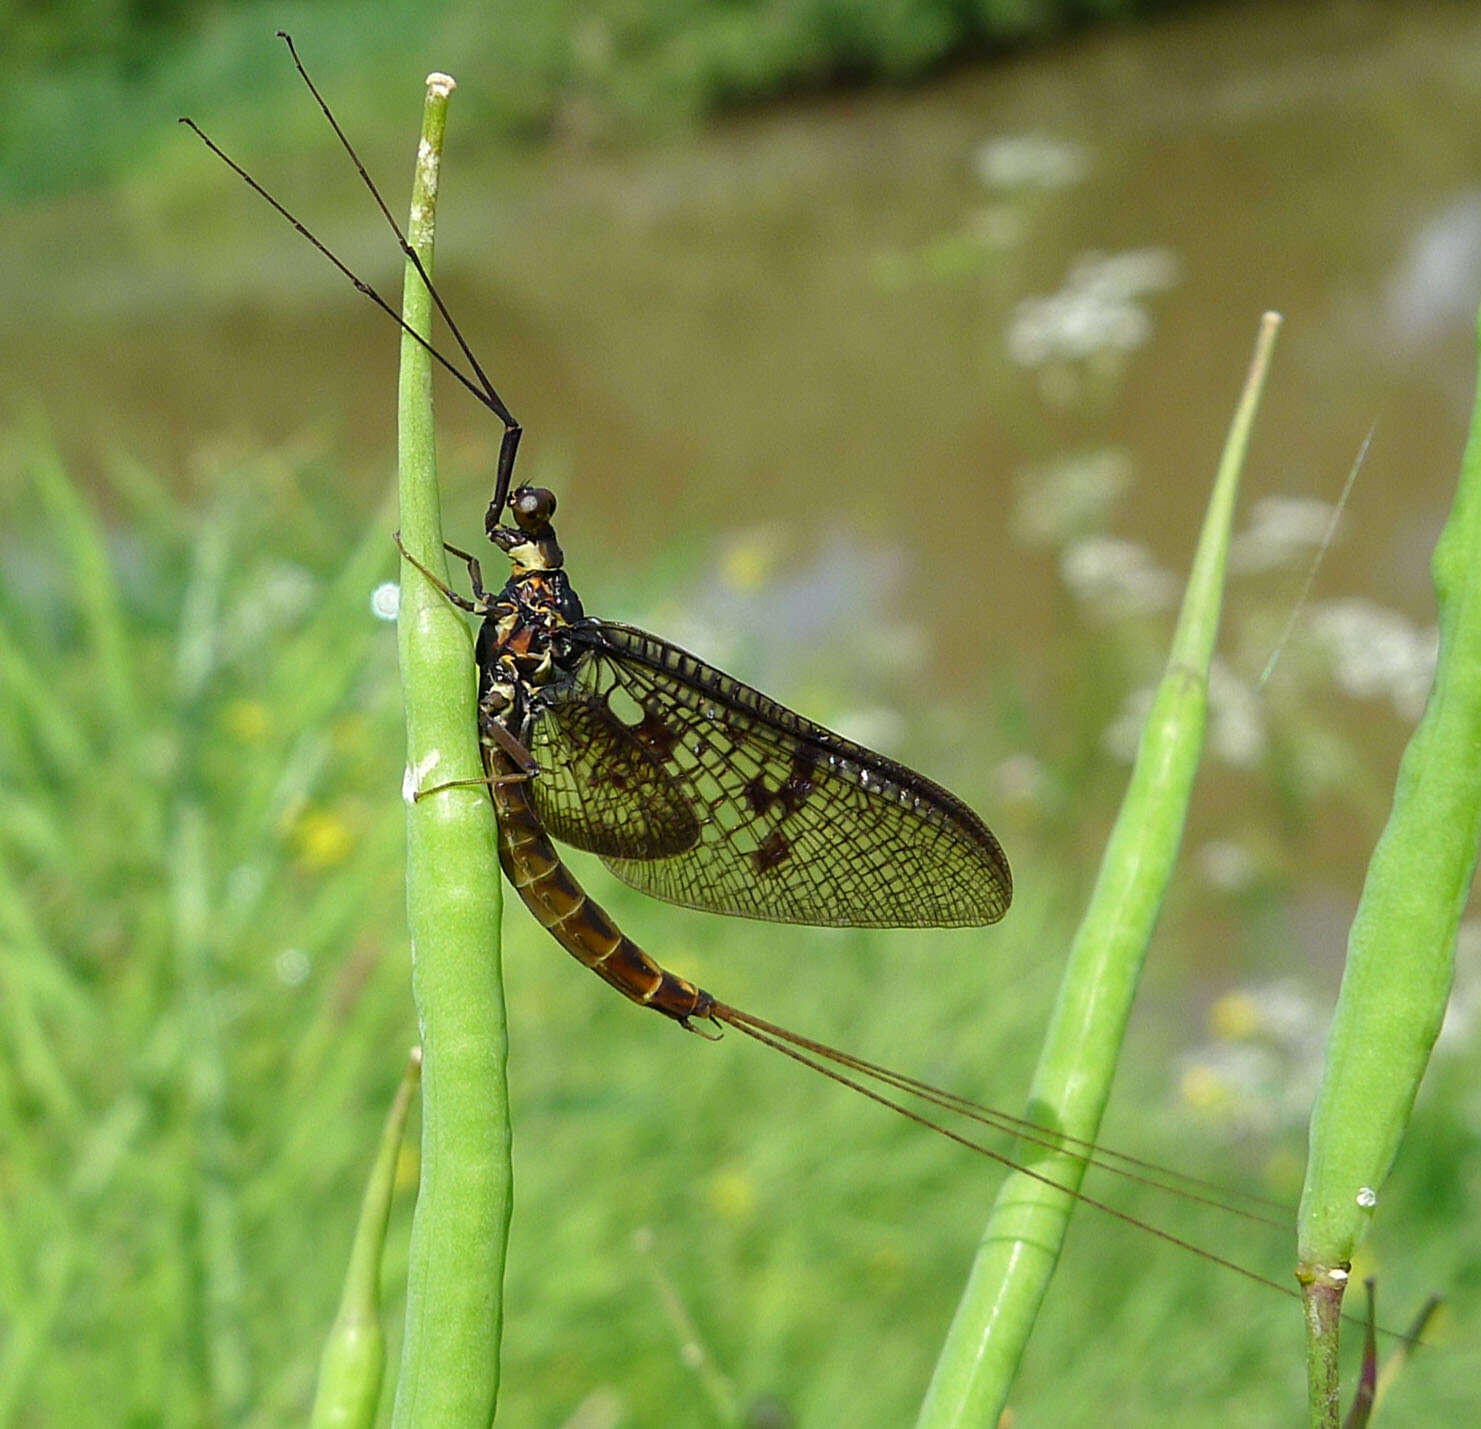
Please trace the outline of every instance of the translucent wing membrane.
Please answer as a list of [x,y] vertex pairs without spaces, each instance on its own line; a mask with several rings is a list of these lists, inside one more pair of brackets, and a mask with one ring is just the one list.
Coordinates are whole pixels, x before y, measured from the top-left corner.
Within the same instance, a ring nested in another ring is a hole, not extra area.
[[[600,854],[618,879],[672,903],[729,915],[824,926],[975,926],[998,920],[1011,900],[1011,873],[997,840],[977,816],[950,793],[912,771],[813,723],[676,647],[628,626],[586,620],[566,632],[574,647],[585,652],[569,682],[549,692],[551,702],[536,718],[529,744],[542,772],[532,782],[536,805],[553,835]],[[642,776],[626,788],[615,788],[607,771],[618,747],[624,776]],[[690,812],[688,824],[676,816],[676,805]]]
[[635,729],[624,723],[601,695],[580,681],[556,686],[532,730],[530,751],[541,770],[531,786],[536,808],[547,831],[565,843],[607,858],[654,859],[671,857],[694,847],[700,838],[699,812]]

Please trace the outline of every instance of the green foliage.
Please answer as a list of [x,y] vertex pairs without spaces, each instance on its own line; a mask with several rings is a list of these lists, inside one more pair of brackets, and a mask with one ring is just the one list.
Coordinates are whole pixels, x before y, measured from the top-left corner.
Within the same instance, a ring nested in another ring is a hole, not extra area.
[[1439,616],[1439,655],[1433,688],[1399,769],[1391,815],[1374,852],[1350,934],[1342,985],[1329,1033],[1323,1077],[1312,1115],[1307,1174],[1298,1220],[1300,1278],[1306,1290],[1309,1319],[1309,1387],[1313,1426],[1338,1423],[1336,1307],[1342,1303],[1354,1251],[1366,1233],[1409,1123],[1414,1101],[1445,1018],[1455,971],[1457,934],[1474,882],[1481,826],[1481,616],[1475,584],[1476,558],[1481,545],[1481,398],[1479,394],[1455,500],[1432,561]]
[[[279,1362],[273,1385],[260,1382],[251,1326],[270,1313],[280,1332],[311,1346],[327,1322],[319,1277],[345,1256],[344,1190],[360,1177],[372,1124],[398,1069],[368,1048],[408,1045],[395,861],[400,839],[377,794],[396,778],[392,659],[364,604],[373,575],[390,567],[384,517],[372,522],[333,578],[317,577],[340,522],[310,503],[297,477],[268,457],[224,469],[196,526],[145,472],[120,464],[110,498],[130,519],[126,539],[111,532],[41,437],[9,448],[4,605],[0,926],[4,931],[5,1300],[11,1333],[0,1405],[53,1404],[61,1421],[90,1417],[82,1405],[111,1404],[119,1421],[193,1423],[303,1402],[308,1366]],[[264,1233],[263,1220],[292,1205],[293,1235]],[[293,538],[264,540],[288,515]]]
[[388,1115],[365,1191],[339,1306],[321,1355],[311,1422],[312,1429],[362,1429],[374,1423],[384,1375],[386,1335],[380,1301],[381,1266],[406,1123],[420,1084],[422,1058],[420,1046],[412,1053]]
[[[217,460],[188,506],[136,465],[115,461],[105,490],[86,495],[34,432],[5,446],[0,653],[0,1299],[5,1319],[0,1415],[5,1422],[275,1425],[304,1417],[347,1260],[367,1163],[414,1032],[404,918],[402,748],[392,631],[370,614],[369,591],[394,573],[390,512],[349,515],[340,470],[289,452]],[[974,1158],[733,1037],[714,1047],[639,1012],[565,958],[530,920],[510,915],[506,932],[517,1180],[509,1266],[503,1409],[511,1424],[566,1422],[582,1405],[638,1423],[723,1422],[716,1394],[740,1409],[779,1399],[802,1425],[896,1425],[913,1415],[998,1176]],[[992,1102],[1024,1084],[1068,936],[1075,856],[1048,831],[1100,820],[1099,774],[1085,755],[1049,769],[1043,830],[1024,847],[1015,914],[989,935],[846,934],[772,928],[672,911],[611,884],[589,860],[577,869],[632,935],[742,1006]],[[1286,1305],[1085,1213],[1070,1237],[1074,1276],[1052,1290],[1015,1396],[1045,1422],[1077,1422],[1088,1403],[1115,1403],[1128,1423],[1176,1425],[1202,1415],[1273,1423],[1300,1399],[1298,1322]],[[1453,1061],[1443,1068],[1385,1203],[1385,1303],[1405,1307],[1434,1286],[1475,1283],[1467,1149],[1477,1108],[1475,1082]],[[1228,1182],[1232,1156],[1166,1089],[1175,1075],[1145,1032],[1121,1078],[1111,1142]],[[1453,1351],[1417,1359],[1404,1385],[1428,1408],[1465,1405],[1467,1378]],[[410,1201],[394,1207],[384,1275],[389,1364],[397,1365]],[[1290,1248],[1173,1223],[1279,1277]],[[652,564],[606,575],[626,615],[654,601]],[[1045,750],[1021,719],[1013,736],[978,730],[975,755]],[[683,543],[651,552],[678,592],[700,573],[673,556]],[[1127,1209],[1167,1223],[1167,1207],[1134,1195]],[[963,788],[982,782],[954,739]],[[409,1193],[417,1166],[408,1152],[398,1182]],[[701,1378],[692,1345],[724,1383]]]
[[[303,1417],[346,1260],[365,1165],[413,1025],[403,901],[402,739],[390,632],[369,613],[370,588],[393,574],[389,511],[367,518],[367,474],[297,452],[194,459],[211,474],[193,483],[114,458],[101,485],[64,470],[42,434],[9,437],[0,490],[0,1423],[276,1424]],[[973,1159],[736,1039],[712,1048],[626,1006],[515,912],[509,919],[513,1093],[520,1171],[510,1263],[505,1405],[508,1422],[724,1422],[774,1400],[805,1424],[901,1424],[915,1409],[998,1176]],[[1105,751],[1106,711],[1160,661],[1166,633],[1156,612],[1082,625],[1066,601],[1062,637],[1032,672],[995,671],[996,699],[966,721],[921,670],[889,672],[889,630],[865,617],[777,692],[826,717],[853,702],[917,712],[923,760],[1006,824],[1022,890],[1012,920],[988,935],[874,936],[760,928],[668,910],[579,870],[635,937],[744,1006],[966,1092],[1011,1101],[1025,1081],[1094,845],[1125,776]],[[493,83],[463,88],[498,133],[607,141],[781,85],[917,70],[963,29],[965,7],[597,7],[460,11],[329,4],[299,15],[254,4],[209,13],[188,46],[156,48],[125,67],[96,45],[0,92],[10,120],[44,127],[49,145],[7,144],[5,182],[56,185],[186,151],[169,117],[208,94],[238,97],[249,133],[291,75],[267,34],[276,22],[299,29],[351,122],[405,79],[404,33],[426,34],[425,64],[476,55]],[[1080,1423],[1098,1405],[1133,1423],[1274,1422],[1299,1398],[1299,1350],[1286,1306],[1083,1213],[1071,1241],[1073,1280],[1052,1291],[1015,1393],[1025,1422]],[[1187,1002],[1247,946],[1291,941],[1285,846],[1267,842],[1232,892],[1185,878],[1173,891],[1160,977],[1121,1083],[1111,1141],[1225,1182],[1239,1171],[1289,1193],[1278,1132],[1231,1151],[1176,1097]],[[1472,1220],[1478,1087],[1455,1058],[1433,1068],[1372,1248],[1389,1307],[1409,1306],[1435,1285],[1458,1289],[1457,1316],[1473,1319],[1481,1266]],[[1328,666],[1293,645],[1269,689],[1265,767],[1216,773],[1253,806],[1274,786],[1294,843],[1324,798],[1361,824],[1375,781],[1371,746],[1334,737],[1325,719]],[[775,658],[776,608],[716,579],[668,506],[621,561],[588,535],[570,551],[619,617],[722,601],[758,615],[739,674]],[[927,283],[1005,267],[976,233],[953,229],[900,268],[920,294],[927,331],[959,300],[932,303]],[[1252,679],[1289,613],[1284,591],[1264,572],[1242,578],[1247,622],[1225,649]],[[1410,1403],[1467,1422],[1474,1351],[1418,1359]],[[1264,1087],[1242,1093],[1283,1127],[1317,1011],[1314,996]],[[1204,1227],[1188,1232],[1278,1277],[1289,1269],[1289,1247]],[[394,1207],[384,1298],[396,1365],[409,1211]],[[1050,7],[995,5],[994,24],[1033,28]],[[1020,793],[980,797],[1011,751]],[[691,349],[657,322],[652,342],[684,364]],[[683,252],[659,250],[653,271],[682,276]],[[1165,1221],[1167,1208],[1133,1197],[1128,1209]],[[1230,844],[1257,826],[1236,808]],[[93,295],[98,279],[79,270],[68,286]],[[564,285],[542,261],[538,289]]]
[[[1087,1144],[1097,1140],[1143,967],[1177,863],[1208,721],[1210,664],[1216,647],[1239,484],[1279,320],[1267,313],[1217,473],[1164,672],[1148,709],[1127,790],[1108,839],[1093,893],[1077,930],[1029,1094],[1027,1114]],[[1060,1253],[1074,1202],[1060,1187],[1079,1189],[1086,1166],[1071,1153],[1029,1152],[1029,1170],[1005,1178],[917,1423],[923,1428],[1000,1418]]]
[[[841,81],[908,82],[965,51],[1028,42],[1095,16],[1156,8],[1150,0],[751,0],[654,0],[537,0],[496,0],[481,6],[403,1],[326,0],[313,6],[249,0],[229,5],[190,0],[149,7],[92,0],[84,5],[16,4],[0,18],[0,135],[46,135],[46,144],[11,142],[0,148],[0,195],[13,200],[91,184],[158,160],[169,118],[205,105],[222,117],[235,101],[257,107],[292,86],[277,50],[264,42],[280,26],[294,30],[323,83],[341,92],[356,87],[372,112],[379,80],[404,85],[409,45],[425,69],[438,65],[481,78],[464,103],[465,121],[489,138],[569,137],[580,141],[617,140],[671,126],[723,107]],[[355,109],[341,102],[353,129]]]

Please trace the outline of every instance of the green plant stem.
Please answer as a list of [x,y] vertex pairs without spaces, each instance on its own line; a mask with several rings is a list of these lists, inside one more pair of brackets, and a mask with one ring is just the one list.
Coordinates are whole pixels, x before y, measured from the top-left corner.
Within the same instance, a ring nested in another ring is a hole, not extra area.
[[395,1185],[396,1171],[405,1125],[420,1077],[420,1049],[414,1049],[387,1115],[374,1164],[368,1178],[339,1306],[321,1357],[319,1378],[310,1429],[367,1429],[374,1423],[385,1362],[385,1336],[380,1313],[379,1284],[383,1249]]
[[[492,1422],[498,1391],[503,1277],[512,1184],[506,1076],[507,1041],[500,969],[500,892],[494,824],[487,792],[475,787],[445,788],[417,801],[409,792],[481,776],[469,632],[463,619],[427,579],[403,562],[398,636],[407,722],[407,897],[415,995],[424,1057],[422,1171],[410,1249],[406,1331],[393,1420],[396,1426],[482,1426]],[[407,549],[431,570],[445,571],[435,465],[430,360],[422,346],[403,335],[399,400],[401,534]],[[439,158],[451,80],[430,76],[407,235],[427,271],[431,273]],[[403,302],[404,319],[417,332],[430,336],[431,302],[423,281],[408,263]]]
[[[1328,1039],[1324,1071],[1311,1120],[1307,1174],[1298,1219],[1298,1276],[1309,1298],[1341,1298],[1352,1253],[1365,1233],[1402,1138],[1449,997],[1458,925],[1470,893],[1481,835],[1481,436],[1481,396],[1479,392],[1455,501],[1433,558],[1440,636],[1438,663],[1429,700],[1400,764],[1391,814],[1374,852],[1349,937],[1347,960]],[[1323,1387],[1335,1381],[1339,1323],[1337,1317],[1308,1313],[1311,1423],[1334,1424],[1335,1404]]]
[[[1176,860],[1205,727],[1208,671],[1215,640],[1238,481],[1279,318],[1267,313],[1220,464],[1169,659],[1144,727],[1131,780],[1104,855],[1092,898],[1076,935],[1030,1093],[1027,1116],[1038,1124],[1089,1142],[1096,1140],[1144,958]],[[919,1417],[920,1429],[997,1424],[1062,1245],[1074,1196],[1016,1172],[1001,1187]],[[1070,1154],[1020,1145],[1017,1156],[1034,1172],[1074,1191],[1083,1178],[1084,1162]]]
[[1340,1377],[1337,1353],[1345,1277],[1343,1272],[1337,1276],[1323,1275],[1303,1283],[1303,1305],[1306,1328],[1306,1348],[1309,1420],[1311,1424],[1336,1429],[1340,1414]]

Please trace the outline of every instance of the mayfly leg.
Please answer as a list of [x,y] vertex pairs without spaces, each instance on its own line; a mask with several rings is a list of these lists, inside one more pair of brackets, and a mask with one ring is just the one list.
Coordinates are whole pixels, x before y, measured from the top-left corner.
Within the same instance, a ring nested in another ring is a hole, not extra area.
[[[473,585],[474,599],[470,599],[453,590],[444,580],[433,572],[406,549],[398,530],[392,533],[392,538],[402,557],[425,577],[448,601],[460,609],[476,615],[486,614],[487,593],[483,588],[480,570],[475,576],[477,564],[472,557],[466,557]],[[445,547],[459,557],[465,554],[451,547]]]
[[444,550],[461,560],[465,563],[470,579],[470,587],[476,600],[487,601],[488,593],[484,586],[480,562],[476,557],[444,541]]
[[499,773],[486,773],[483,777],[452,780],[414,791],[411,796],[414,803],[448,789],[467,787],[487,787],[492,789],[514,784],[526,783],[539,774],[540,767],[526,746],[513,734],[496,721],[488,721],[483,724],[483,741],[486,746],[498,745],[517,768]]
[[[501,747],[517,767],[515,771],[479,778],[448,781],[413,793],[414,802],[449,788],[477,786],[495,787],[506,784],[527,781],[539,773],[539,764],[520,740],[496,720],[482,720],[481,724],[485,742],[490,738]],[[402,557],[422,574],[447,600],[458,608],[479,615],[487,615],[489,594],[484,587],[480,563],[470,554],[445,542],[444,549],[466,562],[474,599],[462,596],[409,552],[396,531],[393,539]]]

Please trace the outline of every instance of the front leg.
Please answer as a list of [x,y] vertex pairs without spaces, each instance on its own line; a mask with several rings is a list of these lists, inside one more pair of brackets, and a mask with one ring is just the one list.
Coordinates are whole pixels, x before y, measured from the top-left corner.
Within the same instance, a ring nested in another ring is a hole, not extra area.
[[487,604],[488,594],[484,586],[480,563],[476,557],[444,541],[444,550],[464,561],[470,576],[470,585],[476,600]]
[[481,615],[486,613],[480,579],[474,590],[480,600],[470,600],[451,589],[447,583],[425,566],[406,549],[398,530],[392,533],[393,540],[403,558],[426,577],[435,588],[457,607],[468,612]]
[[418,802],[423,798],[450,788],[481,786],[496,787],[527,782],[539,774],[540,770],[538,763],[523,743],[495,719],[484,719],[481,725],[481,737],[485,744],[497,744],[518,767],[513,771],[476,778],[448,781],[414,793],[413,801]]
[[414,791],[412,795],[413,802],[419,802],[424,798],[449,789],[468,787],[487,787],[491,788],[526,782],[535,776],[538,770],[532,771],[519,770],[510,773],[449,781],[432,786],[426,789]]
[[501,777],[507,782],[522,782],[537,775],[540,771],[538,763],[523,742],[496,719],[489,718],[482,722],[482,735],[486,743],[496,743],[517,766],[518,773]]

